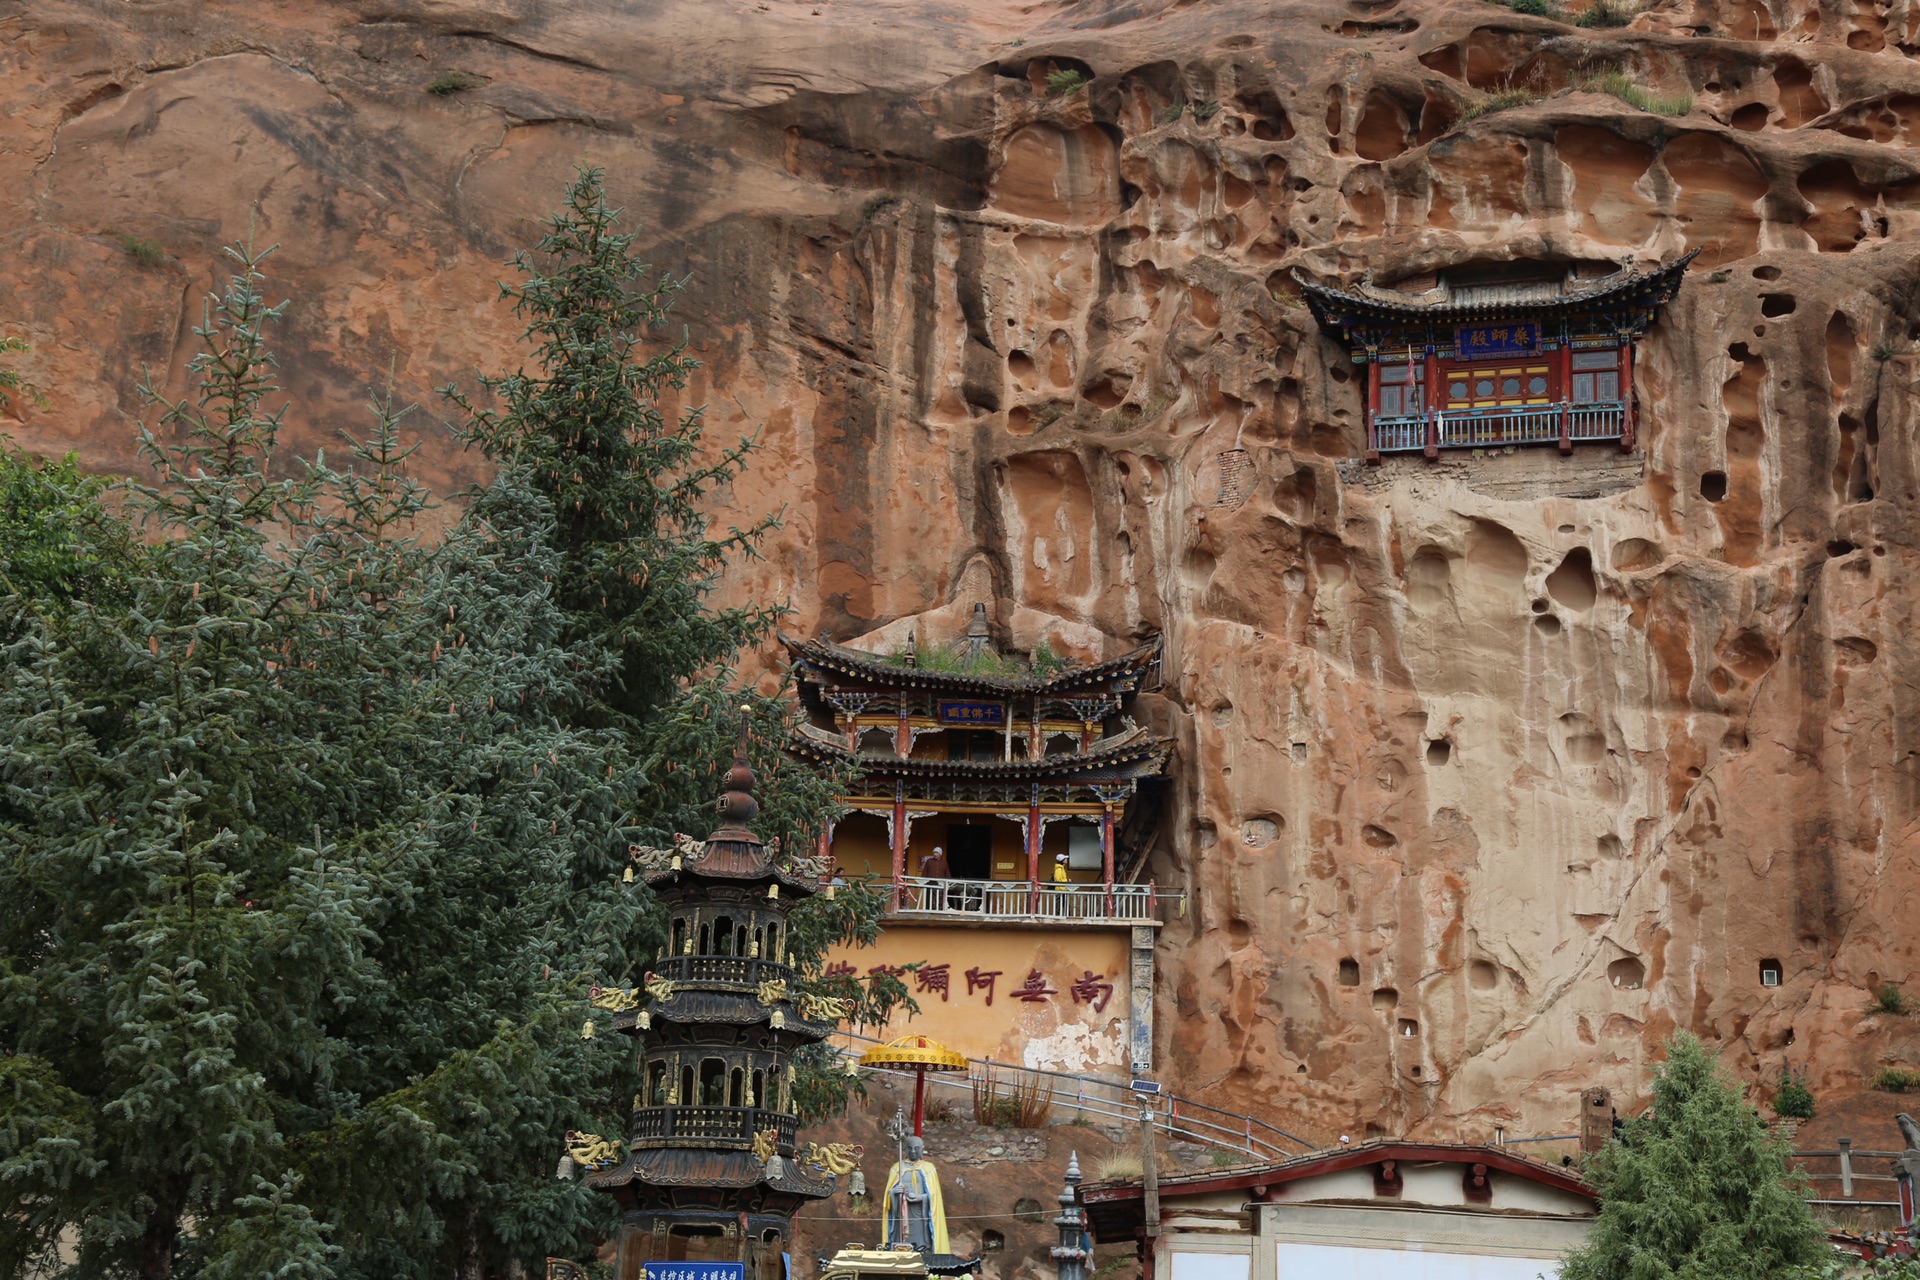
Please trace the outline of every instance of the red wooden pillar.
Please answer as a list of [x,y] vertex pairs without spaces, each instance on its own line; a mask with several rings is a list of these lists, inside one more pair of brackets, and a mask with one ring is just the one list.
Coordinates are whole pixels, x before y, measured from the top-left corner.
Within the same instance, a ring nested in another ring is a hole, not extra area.
[[1039,914],[1040,859],[1042,836],[1038,788],[1037,784],[1033,789],[1030,801],[1026,829],[1027,857],[1030,885],[1030,914]]
[[1368,391],[1367,414],[1368,462],[1377,465],[1380,460],[1377,426],[1381,395],[1381,378],[1380,363],[1377,352],[1370,352],[1368,363]]
[[1559,376],[1561,396],[1560,434],[1559,451],[1564,455],[1572,453],[1572,443],[1570,431],[1571,395],[1571,342],[1563,333],[1560,344],[1559,357]]
[[896,795],[894,800],[892,818],[892,877],[894,888],[894,905],[897,910],[904,905],[904,891],[903,880],[906,873],[907,826],[906,805],[903,786],[896,783]]
[[909,725],[909,716],[903,699],[896,726],[896,753],[899,758],[907,758],[911,752],[912,737]]
[[1089,720],[1083,722],[1081,749],[1083,753],[1090,749],[1095,739],[1097,722]]
[[1622,332],[1620,336],[1620,392],[1623,405],[1622,432],[1619,446],[1624,453],[1635,449],[1637,429],[1632,379],[1634,347],[1628,333]]
[[1114,913],[1114,891],[1116,874],[1115,861],[1115,826],[1112,802],[1105,802],[1103,809],[1101,829],[1103,865],[1106,899],[1106,913],[1111,918]]
[[832,823],[824,825],[819,835],[816,853],[822,868],[821,877],[823,883],[830,880],[835,866],[831,856]]
[[1442,379],[1439,368],[1439,361],[1434,348],[1430,343],[1426,352],[1426,383],[1422,398],[1427,412],[1427,440],[1424,454],[1430,461],[1438,458],[1438,422],[1439,404],[1443,402]]

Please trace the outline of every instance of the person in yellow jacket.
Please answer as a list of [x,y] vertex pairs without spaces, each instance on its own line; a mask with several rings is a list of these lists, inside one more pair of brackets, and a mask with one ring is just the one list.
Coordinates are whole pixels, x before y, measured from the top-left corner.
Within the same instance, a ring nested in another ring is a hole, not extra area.
[[886,1214],[883,1241],[885,1245],[906,1244],[924,1254],[950,1254],[951,1248],[939,1176],[932,1162],[926,1159],[924,1140],[916,1136],[905,1139],[904,1161],[895,1162],[890,1171],[884,1195]]

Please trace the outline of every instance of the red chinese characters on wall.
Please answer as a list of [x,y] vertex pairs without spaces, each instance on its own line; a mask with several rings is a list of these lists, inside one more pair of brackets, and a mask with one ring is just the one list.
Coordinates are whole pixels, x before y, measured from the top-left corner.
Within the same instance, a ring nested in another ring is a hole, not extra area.
[[[965,993],[956,990],[951,962],[922,961],[901,965],[878,964],[868,970],[869,976],[891,976],[911,983],[916,996],[937,997],[944,1003],[951,1003],[955,996],[978,997],[987,1008],[994,1004],[998,980],[1006,974],[1001,970],[985,970],[976,966],[964,970]],[[1115,981],[1087,969],[1077,977],[1066,978],[1066,995],[1073,1004],[1090,1006],[1093,1013],[1104,1014],[1115,992]],[[1018,985],[1005,993],[1024,1004],[1052,1003],[1061,992],[1039,967],[1031,968]],[[841,961],[823,970],[827,977],[855,976],[854,966]]]

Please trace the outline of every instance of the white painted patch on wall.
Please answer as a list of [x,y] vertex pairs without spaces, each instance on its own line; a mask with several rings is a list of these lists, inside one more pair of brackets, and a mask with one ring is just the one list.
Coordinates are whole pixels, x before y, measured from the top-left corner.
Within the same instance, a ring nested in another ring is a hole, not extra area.
[[[1277,1248],[1277,1280],[1425,1280],[1554,1280],[1561,1273],[1557,1260],[1454,1253],[1440,1253],[1279,1242]],[[1183,1280],[1178,1271],[1178,1253],[1174,1280]],[[1241,1280],[1245,1278],[1244,1268],[1239,1274]]]

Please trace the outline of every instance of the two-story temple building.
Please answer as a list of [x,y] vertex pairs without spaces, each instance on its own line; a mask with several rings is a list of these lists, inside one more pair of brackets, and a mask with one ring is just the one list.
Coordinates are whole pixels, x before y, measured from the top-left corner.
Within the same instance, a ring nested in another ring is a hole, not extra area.
[[826,641],[785,639],[807,719],[790,742],[802,758],[850,764],[858,773],[822,848],[839,876],[883,880],[893,904],[881,950],[846,959],[914,967],[908,983],[923,1011],[913,1026],[973,1056],[1070,1070],[1145,1071],[1151,1060],[1152,946],[1163,910],[1182,902],[1145,878],[1172,743],[1133,721],[1135,696],[1159,682],[1158,639],[1102,663],[1037,665],[1001,656],[990,646],[985,606],[976,606],[967,637],[951,648],[877,654]]
[[1441,450],[1553,445],[1568,454],[1576,444],[1606,442],[1631,451],[1637,442],[1637,411],[1633,383],[1636,345],[1677,291],[1696,250],[1648,272],[1625,268],[1590,277],[1577,265],[1507,263],[1495,268],[1438,273],[1419,291],[1360,283],[1349,292],[1295,277],[1322,330],[1348,347],[1353,361],[1366,371],[1367,459],[1377,464],[1386,453],[1420,453],[1435,459]]

